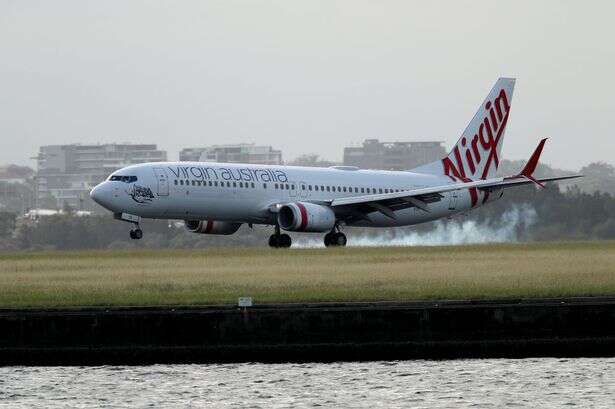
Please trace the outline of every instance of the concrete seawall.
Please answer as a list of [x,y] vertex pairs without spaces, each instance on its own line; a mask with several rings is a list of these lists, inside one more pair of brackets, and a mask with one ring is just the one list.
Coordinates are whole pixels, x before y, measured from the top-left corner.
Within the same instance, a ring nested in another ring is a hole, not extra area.
[[233,306],[173,307],[80,308],[49,310],[0,310],[0,365],[76,365],[229,362],[287,362],[361,360],[436,359],[485,357],[594,356],[615,356],[615,298],[593,298],[419,302],[395,303],[337,303],[258,305],[244,309]]

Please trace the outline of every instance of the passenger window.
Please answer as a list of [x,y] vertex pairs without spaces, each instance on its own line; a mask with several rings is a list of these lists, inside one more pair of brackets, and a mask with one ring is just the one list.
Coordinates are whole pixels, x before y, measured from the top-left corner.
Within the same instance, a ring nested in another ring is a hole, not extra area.
[[267,189],[267,184],[265,183],[263,183],[263,189]]
[[209,181],[208,184],[211,188],[212,185],[212,181]]
[[365,193],[365,190],[362,186],[361,191],[361,193]]
[[236,182],[233,182],[233,187],[236,188],[237,186]]
[[383,193],[383,191],[381,187],[379,190],[379,193]]
[[286,190],[289,190],[289,186],[287,183],[285,186]]
[[255,188],[255,183],[253,182],[251,182],[251,187],[254,188]]
[[346,192],[346,187],[344,186],[343,188],[343,192]]
[[306,190],[306,186],[304,185],[300,186],[302,187],[302,190]]
[[178,185],[178,180],[174,180],[174,184],[177,185]]
[[231,188],[229,187],[231,187],[231,183],[229,182],[227,182],[227,187]]
[[326,188],[327,193],[328,192],[330,191],[330,187],[328,185]]
[[274,185],[275,190],[276,189],[278,189],[278,185],[276,182]]
[[216,181],[214,181],[214,186],[217,187],[218,186],[218,182]]
[[295,185],[293,185],[295,184],[291,185],[292,190],[295,190]]
[[325,190],[324,186],[321,185],[320,188],[321,191],[324,191]]
[[[239,187],[242,188],[243,188],[243,182],[239,182]],[[234,185],[235,187],[235,184]]]

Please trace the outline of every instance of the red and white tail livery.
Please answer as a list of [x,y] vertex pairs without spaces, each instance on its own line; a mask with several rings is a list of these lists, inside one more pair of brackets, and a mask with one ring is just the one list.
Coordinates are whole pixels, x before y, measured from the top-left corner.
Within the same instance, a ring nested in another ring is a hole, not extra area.
[[[484,180],[495,177],[499,165],[505,132],[509,117],[515,83],[515,79],[509,78],[500,78],[493,87],[486,98],[480,106],[449,154],[441,160],[413,169],[415,172],[447,175],[454,182],[468,182],[478,180]],[[471,190],[473,206],[478,202],[479,192],[475,189]],[[484,193],[482,201],[487,201],[488,193]]]

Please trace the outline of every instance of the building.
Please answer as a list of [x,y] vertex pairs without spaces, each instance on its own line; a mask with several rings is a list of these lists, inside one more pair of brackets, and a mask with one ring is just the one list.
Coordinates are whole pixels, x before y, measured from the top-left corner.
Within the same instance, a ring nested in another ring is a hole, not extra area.
[[180,161],[235,163],[244,163],[270,165],[282,165],[282,152],[279,150],[275,150],[270,146],[259,146],[252,144],[235,144],[233,145],[214,145],[206,147],[192,148],[185,148],[180,153]]
[[89,199],[89,192],[91,188],[105,179],[114,171],[123,167],[138,163],[166,161],[168,156],[165,151],[158,150],[156,144],[102,144],[92,145],[70,144],[41,146],[37,158],[37,200],[46,202],[56,200],[56,207],[60,208],[68,206],[78,210],[89,209],[100,209]]
[[440,141],[417,142],[381,142],[377,139],[366,139],[363,143],[362,147],[348,147],[344,148],[344,165],[351,166],[355,166],[364,169],[401,170],[407,170],[443,158],[447,154]]
[[34,193],[34,170],[26,166],[10,165],[0,166],[0,211],[6,211],[22,213],[33,207],[35,202]]

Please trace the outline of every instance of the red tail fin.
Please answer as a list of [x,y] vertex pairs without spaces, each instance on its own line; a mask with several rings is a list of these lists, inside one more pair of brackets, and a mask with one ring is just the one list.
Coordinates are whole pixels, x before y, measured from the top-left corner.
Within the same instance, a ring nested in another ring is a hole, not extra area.
[[523,169],[520,173],[520,175],[528,176],[532,176],[536,168],[541,154],[544,146],[548,138],[542,139]]

